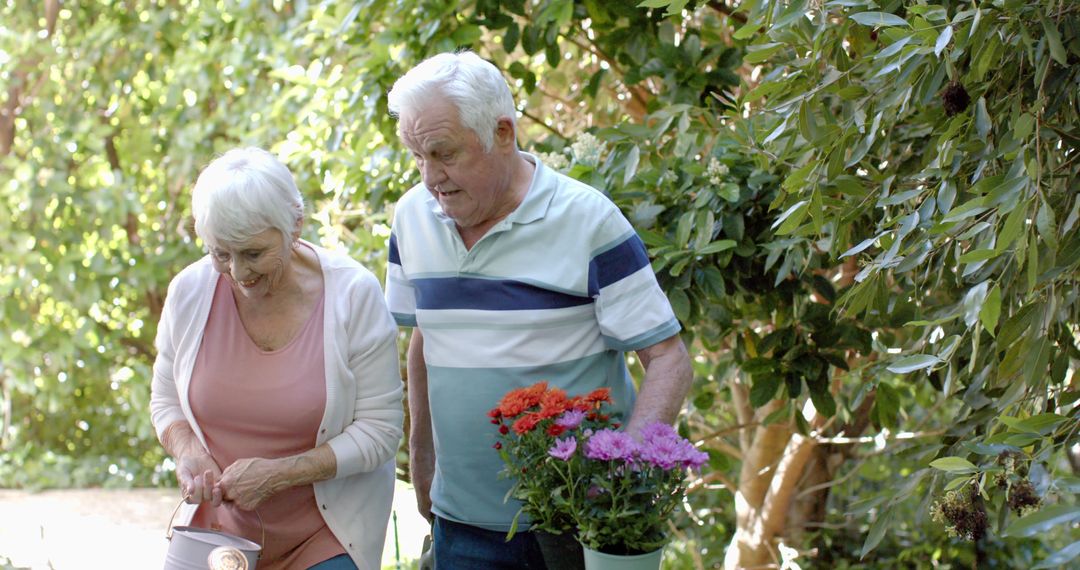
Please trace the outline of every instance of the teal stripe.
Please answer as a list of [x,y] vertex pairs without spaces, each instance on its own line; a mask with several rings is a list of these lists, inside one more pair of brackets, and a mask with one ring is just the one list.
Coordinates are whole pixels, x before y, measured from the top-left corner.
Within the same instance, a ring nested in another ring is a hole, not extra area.
[[635,231],[631,229],[618,237],[604,244],[593,250],[590,254],[590,260],[605,252],[610,250],[626,241],[631,235],[636,235]]
[[[595,316],[593,312],[581,315],[574,315],[552,320],[540,320],[518,323],[499,323],[468,321],[451,321],[429,322],[425,319],[424,329],[483,330],[523,330],[527,331],[556,328],[584,323],[590,323],[595,321]],[[536,318],[536,313],[542,313],[542,311],[530,311],[529,318]]]
[[394,312],[392,315],[394,319],[398,326],[415,327],[417,326],[416,316],[413,314],[407,314]]
[[681,326],[677,320],[673,318],[669,321],[650,330],[626,340],[621,340],[605,335],[603,337],[607,346],[613,349],[625,352],[634,351],[652,346],[676,334],[681,330]]

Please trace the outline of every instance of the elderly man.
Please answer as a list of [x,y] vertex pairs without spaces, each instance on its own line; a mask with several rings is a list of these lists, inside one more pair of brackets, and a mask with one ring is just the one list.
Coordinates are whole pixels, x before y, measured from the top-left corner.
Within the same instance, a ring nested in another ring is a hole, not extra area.
[[[597,190],[545,167],[536,157],[517,149],[514,99],[504,78],[494,66],[470,52],[440,54],[424,61],[400,78],[389,93],[389,110],[398,117],[399,136],[414,158],[423,181],[406,193],[395,207],[385,294],[392,313],[400,326],[414,327],[407,356],[412,476],[421,512],[433,522],[435,565],[443,569],[545,568],[534,537],[525,532],[504,540],[519,505],[503,500],[512,482],[497,478],[502,462],[491,446],[495,433],[486,414],[507,391],[543,380],[574,395],[609,386],[616,411],[630,417],[625,429],[633,434],[650,421],[674,422],[693,378],[689,358],[678,334],[680,327],[652,272],[644,245],[616,206]],[[647,372],[636,395],[623,356],[635,350]]]

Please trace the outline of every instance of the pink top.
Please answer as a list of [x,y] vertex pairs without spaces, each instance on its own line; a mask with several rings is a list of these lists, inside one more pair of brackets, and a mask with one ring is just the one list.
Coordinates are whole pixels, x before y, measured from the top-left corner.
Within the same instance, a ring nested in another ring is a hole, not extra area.
[[[316,433],[325,411],[326,399],[323,335],[323,295],[303,327],[284,348],[267,352],[257,347],[243,327],[231,288],[219,277],[203,338],[193,370],[189,394],[193,415],[203,431],[211,455],[223,470],[238,459],[254,457],[275,458],[303,453],[315,447]],[[261,543],[263,548],[258,566],[260,570],[306,568],[346,552],[327,526],[317,508],[313,486],[308,484],[283,491],[262,503],[256,513],[241,511],[227,503],[216,509],[206,503],[200,506],[191,524],[197,527],[218,529]],[[266,533],[264,542],[258,516]]]

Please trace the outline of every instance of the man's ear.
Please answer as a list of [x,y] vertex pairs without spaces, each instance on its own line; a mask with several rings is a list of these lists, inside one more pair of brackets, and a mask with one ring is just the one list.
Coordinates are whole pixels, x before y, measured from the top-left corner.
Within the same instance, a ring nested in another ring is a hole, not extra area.
[[495,132],[495,146],[499,148],[505,148],[516,149],[516,131],[514,122],[508,117],[502,117],[497,120]]

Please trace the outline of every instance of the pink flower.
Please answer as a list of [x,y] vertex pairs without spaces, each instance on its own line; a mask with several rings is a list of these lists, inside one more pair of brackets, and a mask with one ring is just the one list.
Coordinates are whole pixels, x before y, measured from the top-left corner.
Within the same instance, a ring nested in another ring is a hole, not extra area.
[[585,418],[585,413],[579,410],[572,410],[565,411],[559,418],[555,419],[555,424],[568,429],[573,429],[578,427]]
[[569,460],[573,455],[577,448],[577,440],[573,437],[569,437],[564,439],[556,439],[555,445],[548,451],[549,455],[558,459],[565,461]]
[[666,470],[671,470],[678,466],[697,469],[701,467],[708,459],[708,454],[699,451],[688,441],[679,436],[677,432],[671,426],[661,422],[654,422],[645,426],[641,432],[642,441],[638,451],[640,460],[650,465]]
[[632,460],[637,449],[637,445],[633,438],[627,433],[608,429],[604,429],[593,434],[586,443],[585,456],[590,459],[605,460],[619,460],[628,461]]

